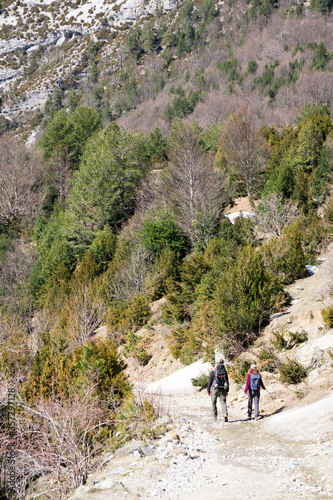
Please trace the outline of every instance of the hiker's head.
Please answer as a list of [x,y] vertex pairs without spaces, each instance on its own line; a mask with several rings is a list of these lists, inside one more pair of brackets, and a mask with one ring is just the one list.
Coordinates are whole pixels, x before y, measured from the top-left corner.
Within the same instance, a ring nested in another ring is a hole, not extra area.
[[250,368],[251,371],[258,371],[257,368],[258,367],[254,364],[252,364]]
[[218,364],[224,364],[224,360],[222,359],[221,358],[218,362]]

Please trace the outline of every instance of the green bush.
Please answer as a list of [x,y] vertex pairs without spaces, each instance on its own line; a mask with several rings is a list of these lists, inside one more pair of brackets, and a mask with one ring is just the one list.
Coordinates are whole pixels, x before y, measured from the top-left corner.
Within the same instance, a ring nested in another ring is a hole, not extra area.
[[322,310],[321,313],[323,320],[326,326],[330,327],[328,328],[333,328],[333,307],[331,306],[330,306],[325,309]]
[[258,67],[258,65],[256,61],[252,58],[251,58],[248,63],[248,65],[247,70],[249,74],[251,74],[255,73]]
[[332,7],[332,0],[311,0],[311,1],[309,9],[312,10],[317,10],[324,14],[330,11]]
[[103,230],[99,230],[96,234],[95,238],[90,246],[90,250],[94,256],[96,261],[100,266],[100,273],[106,270],[109,264],[112,259],[115,249],[116,241],[116,237],[107,225]]
[[259,358],[260,362],[259,361],[260,370],[265,371],[271,372],[271,373],[276,371],[276,363],[272,354],[272,353],[264,349],[262,350],[261,350],[259,354]]
[[164,247],[161,252],[154,262],[153,267],[153,274],[155,273],[158,277],[152,296],[152,300],[156,300],[168,294],[170,286],[170,284],[172,289],[172,284],[175,280],[179,280],[179,270],[180,262],[175,251],[173,251],[168,247]]
[[207,388],[208,381],[210,374],[207,374],[203,373],[196,377],[191,379],[192,383],[192,385],[196,387],[200,387],[200,391]]
[[126,344],[124,350],[125,356],[131,356],[137,359],[142,366],[146,366],[151,358],[144,347],[144,343],[142,338],[131,331],[129,331],[126,336]]
[[270,268],[275,275],[285,284],[292,283],[295,279],[303,277],[306,273],[305,262],[305,258],[302,246],[300,231],[292,225],[286,228],[283,232],[281,238],[274,238],[265,244],[262,249],[266,265]]
[[207,260],[203,254],[193,254],[185,259],[182,264],[180,272],[183,285],[184,293],[187,302],[192,302],[195,298],[195,292],[196,286],[200,284],[201,280],[204,276],[211,268]]
[[168,247],[179,255],[183,255],[187,245],[187,239],[182,229],[178,225],[170,211],[162,210],[156,214],[151,218],[146,219],[143,223],[141,231],[141,236],[145,247],[152,251],[155,255],[159,255],[165,247]]
[[132,329],[137,330],[143,326],[148,322],[151,317],[151,311],[148,300],[145,294],[137,294],[132,300],[125,311],[124,316],[125,326]]
[[274,332],[273,334],[275,338],[271,341],[271,342],[277,350],[282,351],[287,349],[288,342],[287,341],[284,337],[284,335],[277,332]]
[[129,308],[127,312],[128,316],[132,319],[133,325],[139,328],[147,323],[151,317],[151,311],[147,297],[143,294],[137,294],[133,299]]
[[168,284],[169,291],[169,295],[167,297],[168,301],[163,305],[162,310],[162,314],[163,320],[166,324],[170,325],[175,322],[176,323],[181,323],[185,320],[186,310],[186,306],[184,302],[183,290],[180,284],[172,280]]
[[308,336],[307,332],[303,331],[299,332],[289,332],[290,337],[292,346],[293,345],[299,345],[307,341],[308,340]]
[[46,225],[39,227],[38,232],[35,236],[38,253],[38,259],[33,267],[30,286],[34,298],[38,300],[42,295],[47,296],[49,287],[68,281],[75,267],[76,257],[73,247],[63,235],[62,231],[64,224],[64,212],[63,208],[57,205],[54,210]]
[[197,355],[203,352],[202,339],[189,326],[184,328],[175,328],[172,332],[171,338],[169,340],[169,347],[170,351],[174,358],[179,359],[186,365],[188,365],[195,361]]
[[227,369],[230,376],[234,381],[237,385],[238,387],[242,386],[245,382],[251,365],[251,361],[243,361],[237,360],[232,364],[234,365],[227,366]]
[[58,395],[66,398],[73,390],[85,392],[86,388],[91,382],[92,377],[96,379],[97,393],[101,401],[106,401],[110,396],[111,390],[114,397],[114,403],[120,403],[123,398],[131,392],[130,386],[124,373],[126,366],[119,356],[118,347],[115,342],[111,340],[92,342],[77,348],[72,353],[68,348],[68,343],[64,335],[58,339],[54,339],[48,334],[42,336],[41,347],[34,357],[27,383],[23,387],[23,395],[30,403],[40,398],[45,399]]
[[279,366],[280,377],[281,383],[292,384],[297,384],[301,382],[307,375],[307,371],[305,367],[296,361],[291,359],[287,358],[287,361]]
[[269,316],[269,311],[273,311],[276,307],[280,307],[284,294],[281,283],[270,270],[265,267],[262,254],[253,246],[249,245],[239,251],[235,261],[226,268],[218,282],[214,296],[214,304],[216,328],[226,349],[236,346],[245,345],[249,334],[258,331],[260,326]]

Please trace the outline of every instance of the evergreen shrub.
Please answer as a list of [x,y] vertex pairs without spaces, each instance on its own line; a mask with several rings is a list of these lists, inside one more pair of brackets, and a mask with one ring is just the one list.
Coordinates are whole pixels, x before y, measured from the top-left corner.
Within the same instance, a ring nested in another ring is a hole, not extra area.
[[169,247],[171,250],[176,252],[179,256],[184,255],[184,252],[187,246],[187,239],[183,231],[176,222],[173,215],[168,210],[162,210],[150,218],[147,218],[143,223],[141,231],[141,237],[144,245],[156,255],[159,255],[165,247]]
[[179,359],[186,365],[188,365],[194,362],[198,354],[203,353],[202,339],[192,328],[188,327],[184,327],[182,328],[177,328],[173,329],[172,334],[169,340],[169,347],[170,351],[174,358]]
[[209,376],[209,374],[202,373],[197,377],[192,378],[191,381],[193,386],[195,387],[199,387],[201,389],[199,389],[200,391],[206,389],[207,387]]
[[271,373],[276,371],[276,363],[272,354],[270,351],[263,349],[259,352],[259,362],[260,370],[263,371],[271,372]]
[[331,306],[330,306],[325,309],[322,310],[321,313],[323,320],[326,326],[330,328],[333,328],[333,307]]
[[295,360],[287,358],[287,361],[279,366],[280,378],[282,383],[291,384],[297,384],[301,382],[307,375],[307,371],[305,367],[301,364]]
[[278,332],[274,332],[273,335],[274,335],[274,339],[272,339],[271,343],[277,350],[282,351],[287,349],[287,347],[288,343],[283,334],[282,334]]
[[232,365],[227,366],[228,373],[230,376],[232,378],[239,388],[246,382],[247,375],[251,365],[251,362],[246,360],[244,361],[239,360],[235,360]]
[[218,282],[214,296],[214,303],[216,328],[225,348],[229,350],[233,346],[238,348],[248,342],[249,336],[253,336],[263,322],[268,319],[270,313],[284,302],[284,295],[282,284],[272,272],[264,266],[263,256],[254,246],[248,245],[239,251],[235,260],[226,268]]
[[302,242],[300,232],[294,224],[285,229],[282,234],[281,238],[276,238],[272,239],[263,245],[262,250],[266,266],[270,268],[273,273],[285,284],[292,283],[294,280],[305,276],[306,272],[305,263],[305,258],[302,246]]
[[290,346],[292,347],[295,345],[299,345],[307,341],[308,340],[308,336],[307,332],[303,331],[298,331],[300,332],[289,332],[290,340],[291,338]]
[[151,358],[148,354],[144,346],[143,339],[138,335],[131,331],[129,331],[126,336],[126,343],[124,348],[124,352],[125,356],[131,356],[137,359],[142,366],[146,366]]

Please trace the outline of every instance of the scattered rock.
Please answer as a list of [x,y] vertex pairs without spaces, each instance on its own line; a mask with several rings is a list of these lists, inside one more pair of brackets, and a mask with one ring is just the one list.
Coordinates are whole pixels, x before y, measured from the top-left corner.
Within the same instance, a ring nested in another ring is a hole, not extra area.
[[100,483],[96,485],[96,488],[101,489],[109,489],[113,487],[115,483],[113,478],[112,478],[110,474],[105,480]]
[[80,485],[75,491],[74,495],[73,495],[68,499],[70,500],[74,499],[78,499],[82,498],[82,496],[89,492],[91,489],[90,487],[85,485]]
[[185,449],[180,447],[181,448],[176,448],[170,451],[170,454],[173,455],[188,455],[188,453]]
[[174,430],[170,430],[172,431],[167,432],[165,436],[166,439],[174,440],[178,442],[180,442],[180,438],[176,431]]
[[110,462],[114,457],[115,456],[111,453],[107,453],[101,464],[102,466]]

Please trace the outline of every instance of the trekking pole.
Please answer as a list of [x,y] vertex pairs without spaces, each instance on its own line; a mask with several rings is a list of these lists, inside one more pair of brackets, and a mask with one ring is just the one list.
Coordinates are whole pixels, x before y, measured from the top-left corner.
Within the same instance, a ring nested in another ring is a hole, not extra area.
[[273,402],[274,408],[275,412],[276,411],[276,407],[274,399],[270,392],[266,389],[265,390],[267,391],[271,398]]

